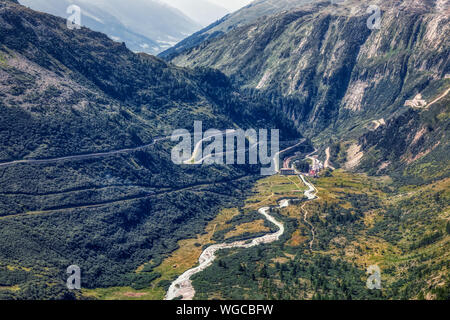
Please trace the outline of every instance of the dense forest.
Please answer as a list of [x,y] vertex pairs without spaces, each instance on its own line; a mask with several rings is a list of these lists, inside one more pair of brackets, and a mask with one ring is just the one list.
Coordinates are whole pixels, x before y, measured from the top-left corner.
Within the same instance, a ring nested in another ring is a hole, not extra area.
[[[270,212],[287,228],[280,241],[251,248],[220,251],[213,265],[192,278],[198,299],[449,299],[449,156],[449,41],[440,35],[448,33],[449,17],[435,11],[433,1],[411,3],[397,13],[392,0],[381,3],[387,20],[380,32],[367,29],[364,0],[353,9],[324,2],[290,10],[224,31],[206,34],[228,20],[220,20],[167,53],[166,60],[145,54],[137,54],[103,34],[86,29],[68,30],[65,20],[28,9],[11,0],[0,1],[0,299],[99,299],[106,290],[156,290],[158,299],[180,272],[195,266],[198,256],[177,265],[169,259],[190,240],[192,254],[213,243],[247,240],[276,231],[274,225],[262,219],[256,208],[244,209],[248,202],[255,206],[267,199],[296,198],[292,208]],[[171,135],[175,129],[193,130],[194,121],[203,121],[203,129],[280,129],[281,149],[305,138],[302,146],[283,155],[298,153],[293,165],[302,172],[310,170],[312,161],[303,158],[314,150],[320,160],[328,156],[335,169],[329,168],[310,180],[317,187],[319,198],[307,202],[300,177],[260,177],[260,165],[175,165],[170,158],[174,141],[160,139]],[[81,266],[83,292],[66,290],[67,266]],[[381,266],[383,290],[367,290],[366,283],[368,265]],[[236,212],[228,221],[222,217],[224,209]],[[19,162],[45,159],[49,162]],[[422,107],[411,106],[418,99]]]

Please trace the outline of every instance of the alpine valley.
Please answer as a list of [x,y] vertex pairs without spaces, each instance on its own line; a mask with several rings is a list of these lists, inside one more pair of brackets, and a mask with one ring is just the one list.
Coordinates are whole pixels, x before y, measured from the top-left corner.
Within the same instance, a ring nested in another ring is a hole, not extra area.
[[[159,300],[171,297],[189,299],[309,300],[313,299],[448,300],[450,296],[450,145],[450,2],[446,0],[349,0],[345,1],[257,0],[188,37],[156,57],[114,41],[106,35],[86,28],[68,30],[65,19],[27,8],[14,0],[0,0],[0,299],[54,299]],[[261,176],[261,165],[242,165],[175,163],[171,159],[174,142],[169,138],[174,130],[185,129],[193,133],[195,121],[203,122],[203,129],[280,129],[279,174]],[[68,290],[66,269],[73,264],[81,268],[81,290]],[[381,288],[373,289],[368,280],[374,267],[379,269]],[[121,31],[149,40],[153,35],[139,35],[128,26]]]

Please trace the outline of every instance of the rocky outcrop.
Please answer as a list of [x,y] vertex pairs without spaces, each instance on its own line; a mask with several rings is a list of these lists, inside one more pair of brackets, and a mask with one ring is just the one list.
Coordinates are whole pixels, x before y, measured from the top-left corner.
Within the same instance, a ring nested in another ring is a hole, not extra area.
[[[202,44],[179,55],[171,61],[182,66],[207,66],[219,69],[231,77],[242,87],[254,89],[269,95],[288,99],[279,106],[293,118],[301,129],[314,135],[328,128],[364,127],[367,120],[387,118],[427,87],[442,80],[450,71],[449,16],[442,1],[348,1],[337,4],[323,3],[304,6],[260,19],[253,23],[234,29],[221,37]],[[381,11],[380,29],[369,29],[370,15],[366,12],[370,5],[378,5]],[[355,122],[350,127],[349,121]]]

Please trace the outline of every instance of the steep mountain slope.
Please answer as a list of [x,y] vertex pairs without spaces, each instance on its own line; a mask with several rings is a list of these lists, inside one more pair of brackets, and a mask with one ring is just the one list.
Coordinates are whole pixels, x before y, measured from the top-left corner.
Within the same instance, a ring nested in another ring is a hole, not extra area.
[[104,33],[116,41],[125,42],[130,49],[136,52],[145,52],[153,55],[166,49],[187,36],[198,30],[201,26],[178,10],[168,5],[153,1],[135,1],[131,2],[94,0],[95,1],[79,0],[21,0],[20,3],[33,9],[65,18],[70,17],[66,10],[72,4],[78,5],[82,11],[81,24],[91,29]]
[[194,0],[188,2],[184,0],[161,0],[162,2],[167,4],[178,9],[193,20],[197,22],[202,26],[206,26],[221,18],[229,13],[227,9],[218,4],[207,0]]
[[364,155],[359,168],[373,174],[389,173],[405,184],[417,184],[421,185],[449,177],[450,173],[450,147],[449,143],[450,125],[450,96],[446,95],[441,99],[423,110],[410,109],[398,116],[392,118],[384,125],[363,135],[358,141],[361,151]]
[[[283,139],[292,139],[300,136],[281,114],[268,120],[264,119],[270,105],[258,102],[239,93],[220,72],[204,69],[190,70],[174,67],[159,59],[145,54],[134,54],[123,45],[112,41],[106,35],[84,28],[72,31],[66,28],[64,19],[32,11],[12,1],[1,0],[0,5],[0,137],[2,143],[0,154],[0,298],[74,298],[74,293],[65,290],[66,268],[75,263],[83,269],[83,287],[139,286],[158,276],[150,270],[137,276],[133,271],[139,266],[150,261],[156,264],[166,255],[177,248],[177,241],[201,232],[206,222],[214,218],[220,208],[239,203],[260,171],[254,166],[181,166],[171,163],[171,142],[163,141],[150,145],[154,138],[171,134],[172,130],[181,128],[192,129],[194,120],[202,120],[205,128],[280,128]],[[75,158],[53,162],[4,164],[15,160],[28,159],[44,159],[81,155],[99,152],[107,153],[99,157]],[[143,146],[148,146],[127,152],[107,154],[112,151]]]
[[234,29],[240,26],[246,25],[253,22],[259,18],[264,16],[271,15],[278,12],[313,2],[313,0],[256,0],[243,8],[226,16],[203,29],[188,37],[174,46],[159,54],[160,57],[165,59],[170,60],[187,50],[208,41],[225,34]]
[[[314,143],[320,159],[325,158],[325,147],[337,171],[327,170],[316,178],[310,178],[320,193],[317,201],[281,212],[288,231],[284,238],[264,249],[228,250],[210,268],[192,278],[199,299],[440,299],[449,300],[449,257],[450,225],[449,220],[450,130],[450,14],[448,1],[336,1],[336,6],[326,2],[307,5],[256,20],[173,56],[172,62],[181,66],[207,66],[215,68],[230,76],[234,83],[253,96],[268,98],[288,115]],[[382,290],[369,291],[365,285],[369,265],[378,265],[382,272]],[[380,30],[367,28],[372,14],[366,11],[371,4],[381,7],[381,26]],[[313,250],[309,248],[310,241],[314,241]]]
[[338,6],[319,4],[261,19],[256,22],[234,30],[222,37],[193,49],[173,59],[174,63],[185,66],[207,66],[216,68],[233,77],[237,83],[244,87],[257,89],[264,92],[275,92],[285,97],[296,100],[295,106],[285,106],[285,111],[291,115],[303,129],[307,127],[316,133],[330,127],[337,127],[350,117],[365,118],[386,115],[431,83],[442,79],[450,72],[448,35],[449,31],[448,14],[437,10],[438,1],[425,2],[405,1],[401,6],[394,1],[381,1],[379,4],[383,11],[381,30],[370,30],[366,25],[369,15],[365,13],[369,4],[359,2],[342,4]]

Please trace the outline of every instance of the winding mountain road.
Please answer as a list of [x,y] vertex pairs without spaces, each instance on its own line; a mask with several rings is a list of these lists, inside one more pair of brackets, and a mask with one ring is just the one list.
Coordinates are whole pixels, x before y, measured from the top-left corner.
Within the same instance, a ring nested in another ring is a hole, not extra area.
[[[269,214],[270,207],[262,207],[257,211],[262,215],[270,222],[277,226],[279,230],[275,233],[269,234],[250,240],[237,241],[232,243],[223,243],[210,246],[203,251],[199,259],[199,266],[188,270],[180,276],[172,283],[167,292],[165,299],[169,301],[181,296],[183,300],[192,300],[195,294],[195,290],[190,279],[194,275],[204,270],[211,265],[216,258],[215,253],[220,250],[234,248],[249,248],[263,244],[266,244],[278,241],[285,231],[284,225]],[[4,168],[20,164],[44,164],[63,161],[74,161],[99,158],[145,150],[160,141],[168,140],[174,137],[171,136],[154,139],[151,143],[142,146],[105,152],[76,155],[45,159],[28,159],[11,161],[11,162],[0,163],[0,168]],[[272,159],[275,163],[275,167],[278,173],[280,168],[279,161],[279,155],[288,151],[303,143],[306,139],[302,139],[300,142],[275,154]],[[313,185],[307,182],[302,175],[303,182],[310,188],[305,192],[305,196],[310,200],[315,198],[314,190],[316,190]],[[194,162],[200,149],[202,142],[213,137],[205,138],[198,142],[194,149],[191,159],[184,162],[189,163]],[[282,200],[279,204],[278,208],[285,208],[289,206],[289,200]],[[256,147],[260,143],[254,143],[250,148]],[[102,204],[94,204],[96,206]],[[304,218],[306,222],[306,214]]]
[[[317,190],[312,183],[308,182],[304,176],[300,175],[301,178],[304,184],[310,188],[304,193],[308,200],[312,200],[319,199],[317,196],[318,191]],[[309,245],[311,252],[315,239],[315,229],[311,222],[310,223],[307,219],[309,213],[305,208],[308,202],[306,202],[302,205],[301,210],[305,212],[304,213],[303,219],[305,223],[309,225],[311,229],[312,236],[312,240],[310,241]]]
[[327,148],[325,151],[326,155],[326,159],[324,163],[324,167],[326,168],[330,168],[332,170],[337,170],[331,165],[330,161],[331,153],[331,149],[332,148],[328,147]]
[[275,167],[277,172],[281,171],[280,170],[280,163],[279,156],[284,153],[295,148],[296,147],[302,144],[307,140],[305,139],[301,139],[298,143],[285,149],[280,151],[274,155],[273,160],[275,163]]
[[0,168],[8,167],[19,164],[44,164],[57,162],[64,161],[76,161],[97,158],[101,158],[116,155],[130,153],[144,150],[154,145],[158,142],[166,140],[170,140],[171,136],[167,137],[163,137],[155,139],[151,143],[137,147],[133,148],[129,148],[111,151],[105,152],[84,154],[80,155],[73,155],[61,157],[45,159],[28,159],[11,161],[11,162],[0,163]]
[[[195,160],[200,156],[202,156],[202,154],[198,154],[204,149],[202,147],[204,142],[216,137],[225,135],[229,135],[233,134],[237,131],[233,129],[225,132],[226,133],[222,132],[200,139],[202,140],[198,141],[194,148],[194,150],[190,158],[182,162],[185,164],[202,164],[203,160],[207,159],[208,157],[201,159]],[[220,154],[223,156],[224,152]],[[218,153],[216,156],[219,155]]]

